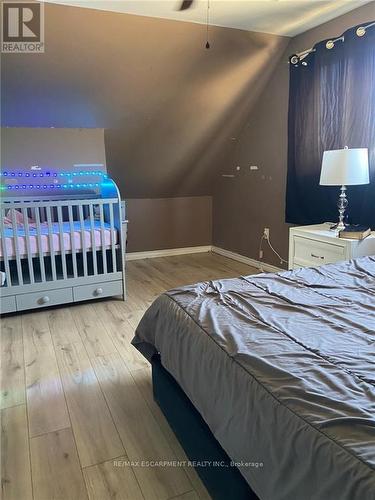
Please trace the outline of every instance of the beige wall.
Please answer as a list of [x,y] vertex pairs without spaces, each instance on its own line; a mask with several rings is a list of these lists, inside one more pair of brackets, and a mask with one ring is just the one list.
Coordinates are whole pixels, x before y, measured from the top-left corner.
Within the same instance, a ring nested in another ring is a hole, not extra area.
[[[288,226],[284,221],[287,162],[287,130],[289,75],[288,55],[309,48],[319,41],[339,35],[352,26],[375,19],[374,3],[364,6],[292,39],[289,45],[280,59],[269,81],[256,104],[248,115],[231,158],[229,168],[226,164],[216,177],[213,205],[213,244],[256,259],[259,259],[259,242],[264,227],[270,227],[271,242],[286,260],[288,253]],[[265,246],[264,260],[280,267],[280,260]],[[234,179],[223,178],[220,174],[223,172],[237,174]],[[249,171],[249,165],[259,165],[259,171]],[[242,168],[238,174],[234,168],[238,165]]]
[[108,169],[118,184],[125,197],[140,198],[207,195],[212,193],[212,174],[225,151],[232,146],[231,138],[269,75],[275,57],[285,45],[285,38],[224,28],[211,28],[212,49],[206,51],[204,25],[59,5],[45,4],[46,49],[44,54],[2,54],[2,123],[7,126],[44,127],[89,127],[104,128]]
[[[129,249],[133,251],[208,244],[211,220],[207,198],[213,194],[213,243],[257,259],[259,236],[264,225],[271,227],[272,240],[285,256],[287,249],[287,227],[284,222],[287,132],[288,72],[287,55],[296,48],[302,49],[323,38],[340,33],[350,26],[372,17],[373,3],[292,40],[290,48],[286,38],[226,28],[211,27],[211,50],[204,49],[204,25],[56,5],[45,4],[46,53],[32,55],[2,54],[2,122],[4,126],[31,127],[89,127],[104,128],[108,170],[120,186],[123,197],[129,199]],[[241,165],[240,175],[233,180],[223,178],[220,174],[235,172],[236,165]],[[257,164],[261,169],[253,174],[248,169],[249,164]],[[266,261],[278,264],[271,254],[266,253]]]
[[127,199],[129,225],[128,236],[128,252],[145,251],[163,249],[210,245],[212,240],[212,199],[209,195],[199,197],[187,197],[152,199]]
[[28,170],[33,166],[39,166],[43,169],[53,168],[67,171],[75,169],[74,164],[92,164],[103,165],[95,170],[106,170],[106,164],[104,140],[104,129],[46,128],[22,128],[1,127],[1,157],[0,162],[2,170],[16,170],[23,169]]
[[[211,216],[202,197],[212,195],[215,172],[232,154],[238,131],[267,80],[288,39],[281,37],[232,29],[211,27],[211,50],[205,50],[205,29],[203,25],[56,5],[45,4],[46,54],[2,54],[2,123],[7,126],[22,127],[97,127],[105,129],[107,168],[119,186],[123,197],[129,199],[129,249],[138,251],[210,243]],[[172,197],[186,198],[175,203]],[[158,224],[149,226],[154,218]]]

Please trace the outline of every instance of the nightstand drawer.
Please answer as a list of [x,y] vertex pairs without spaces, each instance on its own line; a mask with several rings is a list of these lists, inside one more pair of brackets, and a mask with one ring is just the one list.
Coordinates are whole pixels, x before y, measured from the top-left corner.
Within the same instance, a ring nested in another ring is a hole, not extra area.
[[341,260],[345,260],[345,247],[340,245],[332,244],[298,236],[295,236],[294,241],[294,261],[300,265],[317,266],[329,263],[333,263]]
[[329,230],[333,223],[325,223],[316,225],[304,226],[299,226],[290,228],[289,246],[289,269],[295,269],[299,267],[307,267],[318,266],[368,255],[375,255],[375,232],[363,240],[351,240],[338,237],[336,232]]

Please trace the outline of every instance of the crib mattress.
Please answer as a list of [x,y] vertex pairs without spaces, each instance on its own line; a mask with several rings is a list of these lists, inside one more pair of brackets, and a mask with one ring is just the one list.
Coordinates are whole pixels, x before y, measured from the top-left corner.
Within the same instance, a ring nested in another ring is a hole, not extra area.
[[[83,241],[86,250],[92,250],[94,246],[98,249],[103,246],[107,247],[111,245],[111,228],[108,223],[104,223],[103,239],[102,243],[102,234],[100,221],[94,221],[94,230],[92,235],[91,225],[91,221],[84,221],[84,238],[81,237],[81,226],[79,221],[73,222],[73,237],[71,237],[71,231],[69,222],[62,222],[62,238],[60,235],[60,228],[58,223],[51,223],[52,230],[51,241],[48,232],[48,227],[47,223],[41,223],[41,249],[43,253],[50,253],[52,248],[54,252],[61,252],[62,248],[67,252],[72,251],[72,241],[77,252],[83,250]],[[15,257],[15,244],[17,242],[20,256],[27,255],[26,235],[24,228],[17,227],[16,238],[14,236],[13,227],[4,227],[4,234],[0,237],[5,240],[6,250],[8,259]],[[29,227],[29,232],[30,250],[33,255],[39,253],[37,231],[35,225],[30,224]],[[118,233],[116,229],[113,230],[114,243],[118,245]],[[3,257],[3,242],[1,242],[0,249],[0,257]]]

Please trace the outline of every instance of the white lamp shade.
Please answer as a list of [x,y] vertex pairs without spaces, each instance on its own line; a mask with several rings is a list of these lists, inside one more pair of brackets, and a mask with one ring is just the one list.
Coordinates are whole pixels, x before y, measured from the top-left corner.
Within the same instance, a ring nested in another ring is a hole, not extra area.
[[342,186],[368,184],[369,180],[368,148],[359,148],[349,149],[345,149],[325,151],[323,155],[320,180],[320,185]]

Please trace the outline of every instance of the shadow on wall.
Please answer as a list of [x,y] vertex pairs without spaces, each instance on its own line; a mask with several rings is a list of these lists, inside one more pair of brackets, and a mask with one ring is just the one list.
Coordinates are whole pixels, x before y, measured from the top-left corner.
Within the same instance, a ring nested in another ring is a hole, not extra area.
[[[288,68],[287,50],[277,59],[276,70],[263,90],[262,95],[252,108],[235,144],[232,156],[232,165],[223,171],[234,174],[234,179],[217,176],[214,189],[213,206],[213,244],[249,257],[258,260],[260,240],[264,227],[269,227],[271,240],[283,258],[287,258],[288,227],[284,222],[286,170],[284,163],[287,148],[286,137],[288,98]],[[264,244],[264,261],[282,268],[280,262]],[[258,166],[258,170],[250,171],[250,165]],[[235,171],[235,165],[241,165],[241,171]]]
[[[287,169],[287,153],[289,73],[288,56],[312,46],[317,42],[328,38],[338,36],[350,27],[366,22],[373,18],[373,2],[363,6],[313,29],[294,38],[281,56],[277,58],[276,68],[247,117],[232,150],[231,165],[227,164],[223,172],[234,173],[236,177],[228,179],[217,175],[213,200],[213,244],[255,259],[259,259],[259,243],[264,227],[270,227],[271,241],[282,257],[286,258],[288,251],[288,231],[289,225],[285,223],[285,193]],[[265,246],[264,261],[280,267],[280,260]],[[250,171],[249,165],[257,165],[260,170]],[[241,165],[241,172],[235,172],[235,165]],[[328,219],[333,215],[327,214],[321,222]]]
[[[211,194],[214,178],[222,168],[223,162],[230,158],[237,135],[268,78],[277,62],[277,54],[284,49],[287,42],[285,38],[260,34],[241,32],[241,42],[238,48],[232,41],[233,55],[226,54],[224,62],[216,52],[220,50],[220,45],[225,43],[222,39],[215,47],[215,36],[212,43],[213,48],[208,51],[202,50],[196,58],[182,68],[175,86],[165,98],[161,111],[148,118],[139,128],[124,138],[125,123],[116,130],[107,130],[106,137],[109,165],[119,165],[121,157],[126,159],[125,176],[121,175],[116,168],[112,167],[114,177],[125,182],[123,189],[131,197],[142,197],[146,193],[154,192],[158,196],[202,195]],[[198,65],[202,70],[196,71]]]
[[[212,194],[214,183],[220,173],[234,162],[237,140],[251,110],[288,42],[288,38],[227,28],[211,27],[211,50],[205,50],[205,26],[196,24],[58,5],[45,4],[46,53],[40,55],[4,54],[2,60],[2,121],[5,126],[32,127],[104,127],[108,171],[117,183],[124,198],[170,198],[166,203],[134,200],[128,237],[133,250],[202,245],[211,243],[210,206],[203,196]],[[150,237],[154,218],[164,225],[164,238]],[[178,203],[178,210],[188,210],[189,217],[172,217],[176,207],[173,197],[187,197],[186,203]],[[190,214],[207,220],[199,231]],[[144,217],[143,210],[154,216]]]
[[211,50],[205,50],[205,26],[196,24],[58,5],[45,4],[46,53],[37,55],[4,54],[2,60],[2,121],[5,126],[44,127],[98,127],[107,129],[105,135],[108,168],[125,197],[154,197],[211,194],[214,173],[230,155],[237,132],[273,67],[276,55],[286,44],[286,38],[226,28],[211,27]]

